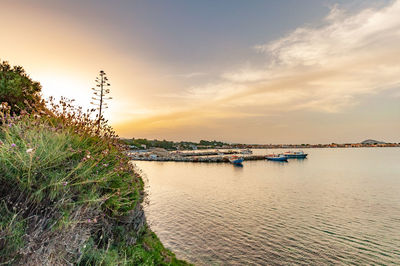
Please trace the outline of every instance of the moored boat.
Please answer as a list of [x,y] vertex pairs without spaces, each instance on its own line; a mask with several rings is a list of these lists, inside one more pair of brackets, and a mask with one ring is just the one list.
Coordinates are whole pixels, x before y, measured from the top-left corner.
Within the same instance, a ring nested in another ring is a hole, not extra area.
[[281,155],[285,156],[290,159],[294,158],[299,159],[304,159],[306,158],[308,154],[307,154],[302,151],[289,151],[284,153]]
[[242,157],[235,156],[231,156],[229,159],[230,162],[235,165],[241,165],[244,160],[244,158]]
[[273,154],[271,155],[267,155],[266,158],[267,160],[274,161],[281,161],[285,162],[286,161],[287,163],[287,157],[283,155],[277,155]]
[[250,149],[246,149],[244,150],[243,150],[239,153],[244,154],[253,154],[253,153]]

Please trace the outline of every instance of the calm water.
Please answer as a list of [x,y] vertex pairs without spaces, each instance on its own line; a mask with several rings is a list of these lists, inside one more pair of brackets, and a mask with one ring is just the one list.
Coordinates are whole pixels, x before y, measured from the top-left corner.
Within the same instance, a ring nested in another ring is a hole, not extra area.
[[400,264],[400,148],[363,148],[361,149],[308,149],[309,158],[305,160],[291,160],[287,163],[263,161],[245,162],[242,168],[226,164],[210,164],[163,162],[135,162],[143,170],[148,179],[149,202],[146,208],[147,217],[152,229],[156,232],[166,246],[175,252],[177,256],[199,265],[324,264]]

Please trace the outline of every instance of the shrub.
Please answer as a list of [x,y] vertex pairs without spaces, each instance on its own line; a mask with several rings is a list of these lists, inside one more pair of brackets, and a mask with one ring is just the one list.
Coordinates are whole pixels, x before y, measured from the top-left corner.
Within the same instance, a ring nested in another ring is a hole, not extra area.
[[[58,105],[50,101],[51,110],[29,113],[22,110],[19,115],[12,115],[11,107],[6,104],[1,104],[0,117],[0,240],[0,263],[15,263],[32,265],[78,263],[85,265],[108,265],[112,264],[131,265],[141,262],[147,264],[185,264],[175,259],[173,254],[165,249],[158,240],[145,225],[144,215],[140,204],[143,198],[143,181],[125,153],[125,148],[110,127],[103,126],[99,129],[98,124],[90,119],[93,110],[84,113],[81,108],[74,108],[70,102],[64,99]],[[125,218],[132,216],[140,220],[127,223],[120,222]]]
[[20,66],[12,66],[6,61],[0,61],[0,102],[6,102],[10,105],[12,113],[15,113],[19,114],[21,110],[23,110],[35,106],[35,108],[44,107],[44,105],[40,95],[41,90],[41,86],[39,82],[33,81],[26,73],[24,69]]

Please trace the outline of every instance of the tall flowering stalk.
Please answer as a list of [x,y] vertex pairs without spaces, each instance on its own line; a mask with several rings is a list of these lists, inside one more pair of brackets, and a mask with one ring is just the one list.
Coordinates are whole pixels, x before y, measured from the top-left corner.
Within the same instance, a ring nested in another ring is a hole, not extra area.
[[101,70],[98,77],[96,77],[96,87],[91,89],[94,91],[94,97],[91,98],[94,100],[91,104],[94,105],[99,112],[96,116],[97,122],[97,126],[98,130],[100,129],[102,118],[102,112],[106,109],[108,108],[107,103],[104,101],[112,99],[112,97],[106,97],[106,95],[110,93],[110,91],[107,87],[111,86],[105,73],[103,70]]

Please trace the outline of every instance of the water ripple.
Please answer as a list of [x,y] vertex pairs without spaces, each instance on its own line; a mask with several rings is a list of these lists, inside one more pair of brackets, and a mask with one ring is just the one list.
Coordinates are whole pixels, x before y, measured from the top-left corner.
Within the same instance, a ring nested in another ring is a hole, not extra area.
[[[400,207],[400,167],[396,159],[400,158],[400,149],[384,149],[377,155],[374,149],[319,150],[315,149],[309,151],[311,157],[305,161],[292,161],[284,165],[279,165],[263,162],[247,162],[241,171],[237,171],[229,165],[143,162],[137,163],[147,175],[149,180],[149,203],[145,209],[151,228],[158,234],[164,244],[182,258],[199,265],[285,265],[289,264],[306,265],[347,264],[351,265],[370,264],[384,265],[393,264],[400,264]],[[380,169],[385,169],[384,176]]]

